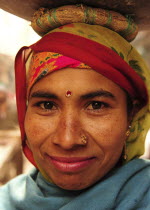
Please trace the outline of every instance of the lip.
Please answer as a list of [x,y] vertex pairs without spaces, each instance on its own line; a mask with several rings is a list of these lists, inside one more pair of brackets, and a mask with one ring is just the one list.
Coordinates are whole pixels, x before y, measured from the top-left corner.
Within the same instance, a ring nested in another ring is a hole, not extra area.
[[90,166],[96,159],[95,157],[61,157],[51,156],[47,155],[48,158],[51,164],[58,170],[64,172],[77,172],[85,168]]

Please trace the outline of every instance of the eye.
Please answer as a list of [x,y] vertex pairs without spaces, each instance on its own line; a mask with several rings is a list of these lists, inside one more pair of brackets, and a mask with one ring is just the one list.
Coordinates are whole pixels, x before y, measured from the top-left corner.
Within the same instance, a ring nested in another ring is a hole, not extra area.
[[43,102],[39,102],[35,105],[37,106],[44,110],[56,110],[57,109],[55,104],[53,102],[49,101],[41,101]]
[[109,107],[109,105],[107,103],[98,101],[93,101],[89,103],[87,107],[88,110],[97,110]]

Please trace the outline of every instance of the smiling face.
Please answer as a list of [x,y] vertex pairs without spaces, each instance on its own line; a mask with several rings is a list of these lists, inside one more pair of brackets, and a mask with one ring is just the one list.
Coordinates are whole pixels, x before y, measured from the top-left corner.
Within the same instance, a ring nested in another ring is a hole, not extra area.
[[[128,127],[128,123],[126,99],[126,94],[121,88],[111,81],[100,74],[92,70],[82,70],[69,68],[54,72],[50,74],[36,83],[31,90],[25,121],[25,129],[27,137],[27,143],[33,154],[35,161],[45,178],[52,181],[61,188],[72,190],[80,190],[92,185],[99,180],[109,171],[113,168],[118,161],[120,157],[126,137],[125,133]],[[82,139],[82,135],[86,136],[87,144],[83,144]],[[65,97],[68,90],[72,93],[70,97]]]

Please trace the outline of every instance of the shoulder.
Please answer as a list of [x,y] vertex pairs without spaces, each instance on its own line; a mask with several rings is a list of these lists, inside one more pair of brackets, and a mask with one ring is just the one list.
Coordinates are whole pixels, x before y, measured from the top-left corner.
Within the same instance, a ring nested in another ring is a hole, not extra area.
[[129,162],[121,167],[119,167],[116,169],[111,171],[106,178],[106,182],[109,181],[111,181],[115,183],[118,179],[119,180],[118,184],[120,184],[120,187],[125,186],[129,181],[131,184],[133,179],[133,185],[135,182],[134,180],[140,179],[141,181],[141,177],[150,184],[150,160],[142,159],[134,159]]
[[126,182],[127,185],[128,182],[132,184],[136,187],[138,186],[138,180],[141,184],[141,181],[144,185],[144,183],[148,185],[150,185],[150,160],[142,159],[136,159],[130,162],[125,166],[123,168],[122,173],[123,171],[127,174],[128,174]]
[[123,183],[118,194],[116,202],[116,209],[150,209],[150,164],[150,160],[138,159],[137,159],[130,162],[126,165],[121,168],[120,171],[120,179],[121,179],[126,176],[126,178]]
[[35,180],[34,180],[36,176],[37,172],[35,169],[29,174],[24,174],[17,177],[13,179],[6,184],[0,187],[0,198],[1,196],[0,209],[3,210],[10,210],[17,209],[12,205],[20,200],[22,200],[26,193],[27,184],[31,186],[31,189],[34,184],[35,186]]
[[131,161],[126,164],[122,167],[120,168],[120,172],[125,171],[123,170],[127,170],[128,174],[131,175],[135,175],[133,174],[137,175],[139,173],[147,173],[147,171],[150,171],[150,160],[148,159],[135,159]]

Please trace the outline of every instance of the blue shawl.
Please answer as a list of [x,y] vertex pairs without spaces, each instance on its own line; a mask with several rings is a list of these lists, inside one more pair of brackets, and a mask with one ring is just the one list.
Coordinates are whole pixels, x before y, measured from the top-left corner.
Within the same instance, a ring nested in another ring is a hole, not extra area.
[[31,174],[27,175],[22,175],[12,180],[5,185],[0,188],[0,210],[43,210],[100,210],[109,210],[113,209],[118,210],[132,210],[137,209],[146,210],[150,210],[150,160],[135,159],[123,166],[110,172],[107,176],[91,187],[85,190],[77,191],[70,191],[62,189],[53,184],[46,181],[43,177],[40,172],[35,169]]

